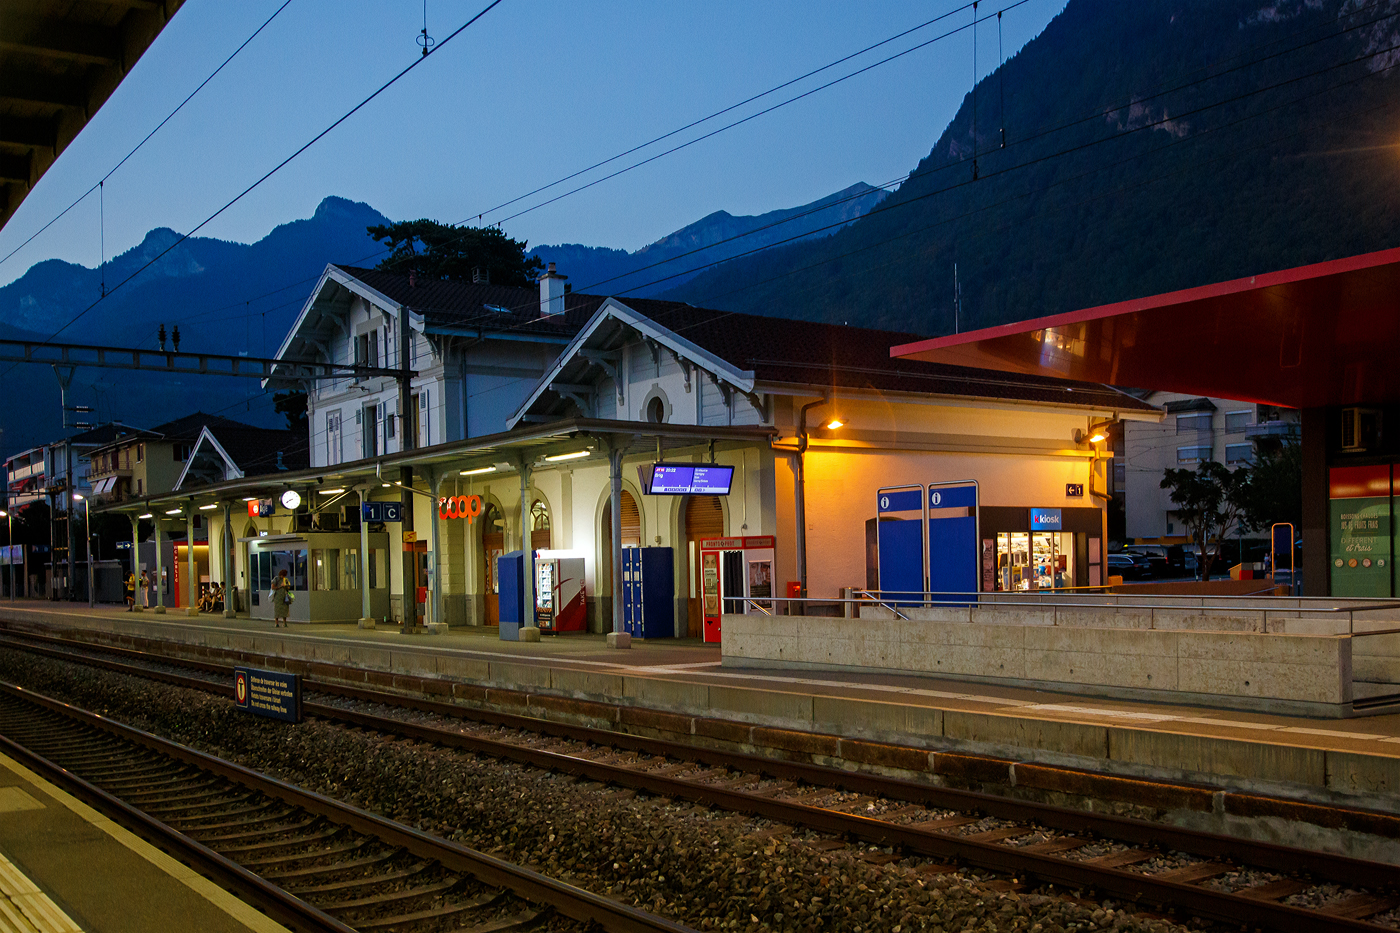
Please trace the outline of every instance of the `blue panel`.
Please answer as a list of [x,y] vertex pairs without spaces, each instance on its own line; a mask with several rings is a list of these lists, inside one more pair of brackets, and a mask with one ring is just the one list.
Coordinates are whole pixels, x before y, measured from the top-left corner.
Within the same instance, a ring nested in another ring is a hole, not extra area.
[[977,487],[969,485],[963,486],[929,486],[929,500],[930,508],[975,508],[977,504]]
[[[883,520],[878,522],[879,585],[882,591],[923,593],[924,589],[923,546],[923,521],[919,520]],[[900,604],[923,603],[921,598],[909,603]],[[921,491],[914,491],[915,496],[921,495]]]
[[922,511],[922,497],[920,489],[906,489],[897,491],[879,492],[877,500],[877,509],[880,513],[896,511]]
[[1032,508],[1029,515],[1031,531],[1059,531],[1063,529],[1062,510],[1058,508]]
[[522,626],[524,617],[524,591],[523,587],[524,559],[522,551],[515,551],[502,555],[497,560],[497,578],[499,590],[499,636],[501,640],[519,641],[519,630]]
[[[978,555],[975,517],[965,517],[934,519],[929,521],[930,539],[930,590],[934,593],[969,593],[978,591]],[[933,601],[967,603],[966,598],[933,596]]]
[[674,576],[673,551],[669,547],[623,548],[622,596],[623,600],[624,631],[638,638],[655,638],[675,636]]

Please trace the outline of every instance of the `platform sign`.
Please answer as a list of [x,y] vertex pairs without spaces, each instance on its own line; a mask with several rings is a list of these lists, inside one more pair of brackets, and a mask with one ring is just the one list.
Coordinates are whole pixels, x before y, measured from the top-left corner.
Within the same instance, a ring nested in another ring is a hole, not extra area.
[[928,486],[928,517],[929,588],[931,595],[932,602],[966,604],[968,600],[951,594],[976,593],[979,589],[979,543],[978,506],[979,488],[974,480],[932,484]]
[[234,676],[235,703],[239,708],[258,715],[299,724],[302,718],[301,699],[301,675],[282,672],[261,670],[241,667],[235,669]]
[[362,503],[362,520],[371,523],[402,522],[402,503],[397,501],[375,501]]
[[896,605],[921,605],[926,588],[925,532],[926,512],[923,486],[886,487],[877,491],[877,564],[879,572],[879,589],[884,594],[919,594],[911,599],[892,599]]

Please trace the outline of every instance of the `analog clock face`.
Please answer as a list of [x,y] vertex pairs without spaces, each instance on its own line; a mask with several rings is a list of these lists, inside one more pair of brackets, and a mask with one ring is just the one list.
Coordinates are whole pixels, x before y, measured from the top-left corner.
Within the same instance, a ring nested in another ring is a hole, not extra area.
[[289,510],[295,510],[301,503],[301,497],[299,493],[294,490],[287,490],[282,495],[280,500],[282,505]]

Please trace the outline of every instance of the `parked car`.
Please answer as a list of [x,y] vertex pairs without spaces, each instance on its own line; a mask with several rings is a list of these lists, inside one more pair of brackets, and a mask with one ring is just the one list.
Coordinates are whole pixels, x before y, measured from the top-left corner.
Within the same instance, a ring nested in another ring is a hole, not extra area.
[[1172,575],[1172,570],[1167,556],[1163,549],[1140,545],[1125,547],[1123,553],[1131,556],[1134,561],[1145,566],[1153,577],[1160,578]]
[[1145,560],[1140,560],[1134,555],[1123,552],[1107,554],[1109,575],[1121,576],[1125,580],[1131,579],[1135,580],[1150,579],[1152,575],[1152,570]]

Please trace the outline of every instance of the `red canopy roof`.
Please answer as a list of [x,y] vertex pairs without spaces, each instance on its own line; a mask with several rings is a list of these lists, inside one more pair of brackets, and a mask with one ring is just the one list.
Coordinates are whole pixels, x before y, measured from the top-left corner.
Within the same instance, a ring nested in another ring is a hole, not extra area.
[[1173,391],[1297,407],[1400,402],[1400,249],[1393,249],[893,347],[890,356],[1135,387]]

